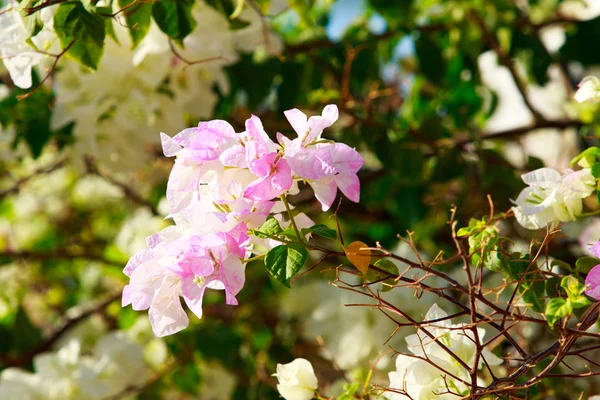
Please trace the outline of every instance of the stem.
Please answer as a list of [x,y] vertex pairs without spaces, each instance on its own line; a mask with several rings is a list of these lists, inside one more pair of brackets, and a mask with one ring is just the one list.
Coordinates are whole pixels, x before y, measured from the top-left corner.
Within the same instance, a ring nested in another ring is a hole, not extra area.
[[289,204],[285,195],[283,195],[280,197],[287,211],[289,217],[291,221],[292,226],[297,236],[299,241],[303,244],[305,243],[303,238],[301,235],[291,211]]
[[254,256],[247,259],[242,259],[242,263],[245,263],[256,260],[263,258],[267,255],[266,254],[262,254],[260,255]]

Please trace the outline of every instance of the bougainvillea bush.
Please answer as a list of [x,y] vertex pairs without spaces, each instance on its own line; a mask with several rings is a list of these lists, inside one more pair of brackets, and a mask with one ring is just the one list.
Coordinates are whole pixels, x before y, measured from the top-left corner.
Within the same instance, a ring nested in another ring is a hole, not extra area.
[[63,400],[94,399],[390,399],[600,399],[600,146],[597,139],[600,122],[600,6],[596,0],[503,1],[415,0],[0,0],[0,399]]

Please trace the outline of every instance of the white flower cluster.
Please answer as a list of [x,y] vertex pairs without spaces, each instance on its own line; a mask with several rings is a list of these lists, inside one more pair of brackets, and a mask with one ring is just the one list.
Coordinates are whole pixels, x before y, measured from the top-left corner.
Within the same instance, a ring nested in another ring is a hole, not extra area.
[[513,211],[519,224],[528,229],[540,229],[550,224],[575,220],[582,212],[582,200],[592,194],[595,189],[595,180],[589,168],[577,171],[567,170],[562,174],[551,168],[542,168],[523,175],[522,179],[529,186],[523,189],[514,203]]
[[122,331],[106,335],[97,342],[91,354],[82,354],[80,341],[75,338],[57,352],[39,354],[34,359],[35,374],[16,368],[5,369],[0,375],[0,399],[88,400],[103,399],[119,394],[130,386],[144,383],[148,371],[144,358],[142,346],[129,340]]
[[[420,330],[416,334],[406,337],[406,343],[413,356],[401,354],[396,358],[396,371],[389,373],[390,383],[389,390],[384,393],[385,397],[391,400],[417,400],[454,399],[468,394],[468,387],[464,382],[470,382],[469,372],[456,358],[452,357],[446,349],[450,351],[471,369],[476,359],[477,348],[473,331],[462,324],[450,324],[447,313],[438,306],[434,304],[426,315],[426,321],[430,321],[425,328],[430,335]],[[484,363],[490,366],[500,365],[503,361],[488,350],[484,349],[478,362],[478,369],[482,368]],[[485,337],[485,331],[481,328],[477,328],[478,337],[480,341]]]
[[[286,293],[281,306],[282,314],[288,318],[292,317],[302,321],[301,332],[305,340],[314,341],[317,337],[322,338],[325,346],[322,356],[326,358],[332,358],[342,370],[351,370],[358,367],[370,366],[372,361],[378,358],[377,368],[386,368],[391,361],[389,357],[380,354],[386,342],[397,327],[392,321],[379,311],[369,307],[347,306],[347,304],[359,304],[365,302],[365,297],[357,293],[333,287],[326,282],[317,281],[297,287]],[[412,302],[414,291],[399,289],[379,294],[386,300],[394,304],[402,304],[403,310],[418,314],[427,311],[421,306],[431,300],[428,295],[419,302]],[[389,343],[391,346],[399,345],[404,332],[400,331],[396,333]]]
[[[159,142],[155,131],[178,132],[186,126],[186,118],[200,119],[210,117],[218,98],[214,90],[215,84],[225,95],[231,89],[223,68],[239,60],[238,51],[252,52],[268,41],[270,50],[277,52],[281,49],[281,40],[269,32],[264,36],[261,17],[251,8],[244,9],[238,18],[250,25],[240,30],[232,31],[226,17],[202,1],[197,0],[191,14],[197,22],[195,30],[183,40],[184,49],[173,51],[167,37],[153,21],[149,31],[137,48],[132,49],[132,44],[125,21],[113,22],[113,29],[118,42],[107,36],[101,61],[96,71],[92,72],[66,57],[61,58],[53,80],[56,99],[52,112],[51,128],[57,130],[74,123],[75,159],[80,160],[82,155],[90,155],[114,169],[129,171],[136,170],[147,162],[150,151],[140,153],[140,149],[149,150]],[[53,62],[53,58],[43,53],[59,54],[61,50],[53,30],[53,16],[57,6],[47,7],[40,11],[43,30],[31,39],[38,50],[26,43],[27,34],[18,3],[12,0],[0,15],[0,54],[15,84],[24,89],[32,86],[31,72],[36,66]],[[100,1],[96,6],[106,6],[108,2]],[[42,77],[47,73],[46,69],[39,69]],[[117,2],[110,2],[117,12]],[[191,65],[186,62],[207,61]]]

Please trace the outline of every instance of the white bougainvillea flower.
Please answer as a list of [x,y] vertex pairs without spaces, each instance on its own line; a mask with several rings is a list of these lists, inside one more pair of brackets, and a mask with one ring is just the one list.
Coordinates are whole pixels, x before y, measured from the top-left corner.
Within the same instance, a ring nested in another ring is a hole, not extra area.
[[[430,335],[421,330],[405,339],[409,350],[417,357],[400,354],[396,361],[396,370],[389,373],[390,383],[389,388],[394,390],[384,391],[384,396],[391,400],[400,400],[411,399],[418,400],[441,399],[452,399],[467,392],[467,387],[461,380],[469,381],[469,371],[444,349],[438,342],[442,344],[468,366],[472,367],[476,359],[477,347],[473,331],[465,324],[452,324],[446,312],[435,303],[427,313],[424,328]],[[485,363],[490,366],[500,365],[503,361],[488,350],[484,348],[478,363],[478,369],[482,368]],[[477,332],[480,341],[485,337],[485,330],[478,327]]]
[[600,79],[594,76],[587,76],[579,83],[578,88],[574,96],[575,100],[580,103],[587,102],[596,102],[600,101]]
[[277,364],[277,372],[273,375],[277,377],[278,381],[277,390],[284,399],[289,400],[309,400],[313,398],[318,385],[318,381],[313,368],[310,362],[303,358],[298,358],[287,364]]
[[20,13],[19,4],[15,1],[9,1],[8,6],[1,10],[0,15],[0,56],[10,75],[11,79],[17,87],[24,89],[32,87],[32,68],[42,62],[44,58],[43,54],[38,52],[32,47],[26,43],[28,37],[26,29]]
[[595,187],[595,180],[589,169],[574,171],[569,169],[562,175],[556,170],[549,168],[542,168],[523,175],[522,179],[529,186],[523,189],[514,203],[513,211],[519,224],[528,229],[540,229],[551,223],[573,221],[582,213],[582,200],[590,195]]

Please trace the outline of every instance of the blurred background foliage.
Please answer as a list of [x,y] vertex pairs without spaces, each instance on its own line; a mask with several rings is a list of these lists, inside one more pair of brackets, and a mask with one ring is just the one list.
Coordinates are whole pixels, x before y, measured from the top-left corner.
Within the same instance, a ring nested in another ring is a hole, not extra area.
[[[508,209],[521,188],[520,174],[544,166],[562,168],[584,147],[594,142],[600,114],[595,104],[576,104],[571,100],[575,86],[586,75],[597,73],[600,62],[600,4],[593,0],[336,0],[245,0],[244,10],[259,17],[260,28],[248,33],[261,43],[222,68],[230,88],[214,83],[209,89],[216,97],[210,113],[203,116],[228,120],[239,133],[251,112],[261,117],[268,133],[294,134],[282,112],[293,107],[317,114],[325,104],[336,103],[342,116],[329,135],[360,150],[367,161],[361,173],[361,203],[342,202],[338,212],[344,237],[406,252],[395,235],[413,231],[416,245],[428,258],[453,246],[447,223],[452,205],[457,206],[460,227],[471,218],[490,214],[488,194],[498,212]],[[39,87],[35,86],[46,77],[43,70],[34,72],[33,92],[21,101],[16,97],[32,91],[15,87],[6,71],[1,71],[0,140],[0,368],[17,367],[33,371],[37,355],[63,347],[71,334],[90,338],[81,351],[87,355],[102,333],[118,330],[145,349],[146,369],[142,381],[124,381],[117,398],[214,398],[257,399],[278,398],[272,374],[276,364],[302,355],[311,359],[323,381],[333,382],[347,374],[364,374],[392,330],[362,312],[349,311],[337,333],[324,331],[334,316],[314,317],[319,304],[300,310],[307,299],[322,299],[326,313],[344,313],[344,297],[325,299],[324,291],[340,291],[334,287],[309,283],[334,278],[333,273],[313,273],[298,280],[289,292],[272,280],[259,263],[248,265],[247,284],[239,296],[240,307],[226,307],[218,294],[208,294],[203,321],[195,320],[186,331],[157,342],[148,337],[145,314],[119,307],[119,295],[126,278],[121,271],[129,256],[144,246],[145,237],[168,224],[162,201],[172,160],[161,157],[157,129],[144,129],[137,133],[156,141],[150,147],[121,140],[118,124],[107,139],[128,148],[130,158],[149,157],[138,169],[121,171],[119,161],[99,160],[93,151],[77,151],[73,122],[57,128],[50,124],[58,95],[51,77]],[[308,186],[290,201],[312,218],[333,228],[335,221],[322,213]],[[206,0],[207,5],[229,22],[229,30],[240,31],[249,25],[241,19],[229,19],[236,5],[226,0]],[[582,227],[573,223],[572,234],[552,243],[564,261],[575,259],[568,247]],[[199,121],[192,105],[184,118],[190,127]],[[342,368],[334,362],[351,348],[353,356]],[[530,235],[509,224],[505,229],[528,240]],[[539,389],[565,390],[550,380]],[[585,206],[596,209],[594,200]]]

